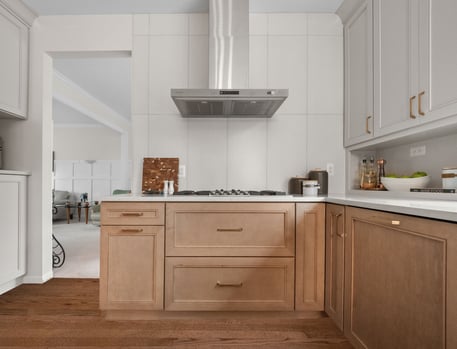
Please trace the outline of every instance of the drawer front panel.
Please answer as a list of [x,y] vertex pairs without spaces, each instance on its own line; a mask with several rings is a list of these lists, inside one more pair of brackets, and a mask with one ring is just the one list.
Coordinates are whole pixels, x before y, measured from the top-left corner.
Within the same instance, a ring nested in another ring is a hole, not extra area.
[[101,225],[164,225],[164,216],[165,208],[163,203],[150,203],[128,202],[102,202],[101,207]]
[[238,257],[234,258],[176,257],[168,257],[166,263],[165,310],[191,311],[198,310],[204,311],[223,310],[229,311],[234,310],[250,310],[254,311],[267,310],[294,310],[294,258],[244,258]]
[[253,204],[247,203],[176,203],[167,205],[167,230],[166,239],[167,256],[294,256],[295,250],[295,212],[293,203],[257,203]]

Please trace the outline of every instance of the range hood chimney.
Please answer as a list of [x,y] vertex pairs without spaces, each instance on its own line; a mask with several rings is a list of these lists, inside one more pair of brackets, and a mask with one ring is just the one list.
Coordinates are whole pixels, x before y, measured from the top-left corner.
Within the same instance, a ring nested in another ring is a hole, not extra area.
[[271,117],[288,96],[288,89],[248,89],[249,77],[249,0],[209,0],[209,89],[171,89],[171,96],[183,117]]

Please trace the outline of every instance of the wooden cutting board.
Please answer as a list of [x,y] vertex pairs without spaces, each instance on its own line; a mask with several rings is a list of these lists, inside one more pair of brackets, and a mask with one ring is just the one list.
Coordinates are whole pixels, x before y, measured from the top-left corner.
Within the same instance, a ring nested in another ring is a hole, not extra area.
[[177,192],[178,190],[178,180],[179,162],[179,158],[144,158],[143,163],[142,191],[155,192],[153,191],[163,192],[164,180],[174,180],[174,191]]

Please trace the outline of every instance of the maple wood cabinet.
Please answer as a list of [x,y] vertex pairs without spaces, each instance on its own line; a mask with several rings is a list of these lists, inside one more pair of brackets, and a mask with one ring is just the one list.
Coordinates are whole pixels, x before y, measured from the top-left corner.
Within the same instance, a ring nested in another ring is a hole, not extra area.
[[457,335],[454,329],[457,325],[457,243],[456,224],[421,218],[351,207],[346,207],[345,229],[346,239],[345,245],[344,294],[344,333],[357,348],[457,348]]
[[163,310],[164,256],[164,203],[143,203],[103,202],[101,208],[101,240],[100,273],[100,307],[104,310],[124,309],[135,310]]
[[335,323],[343,331],[344,311],[344,275],[345,237],[345,206],[332,204],[327,204],[326,211],[326,228],[325,239],[326,239],[325,250],[325,312]]

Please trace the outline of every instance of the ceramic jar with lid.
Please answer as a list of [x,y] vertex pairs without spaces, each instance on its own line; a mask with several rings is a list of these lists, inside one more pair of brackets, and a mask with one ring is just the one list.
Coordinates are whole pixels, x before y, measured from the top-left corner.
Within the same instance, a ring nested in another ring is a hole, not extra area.
[[442,169],[441,179],[442,177],[442,187],[445,189],[457,189],[457,167],[446,167]]

